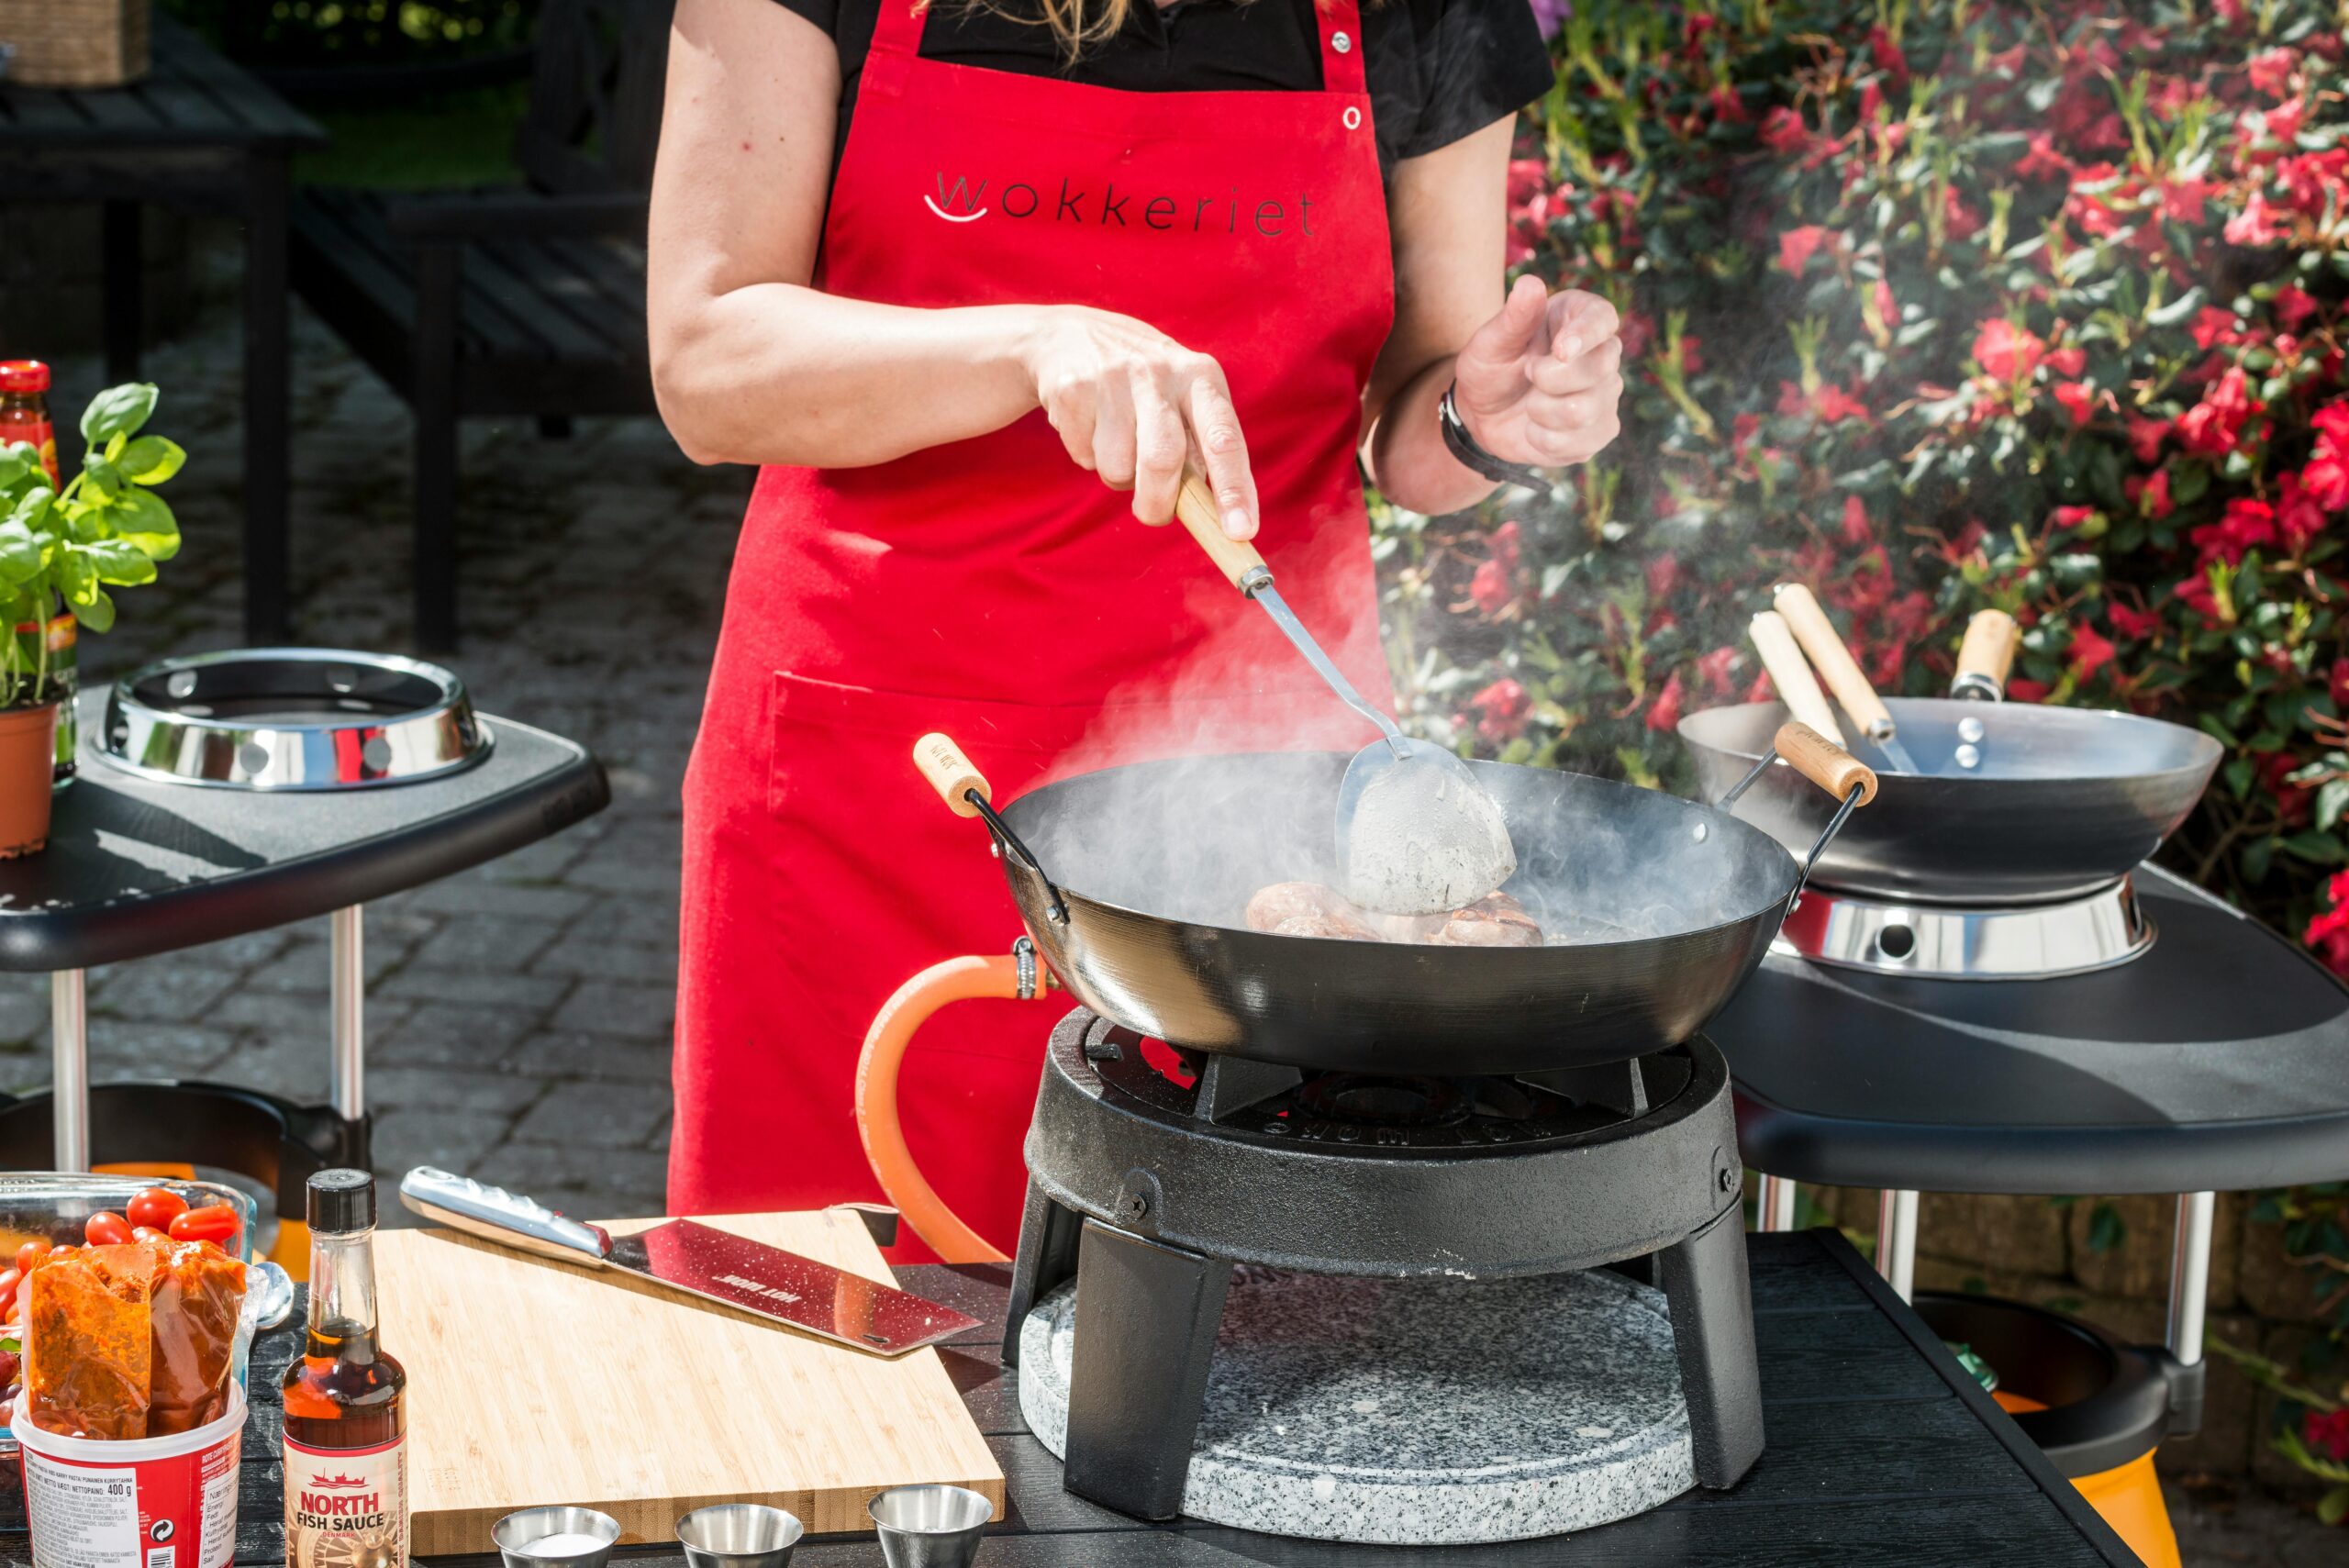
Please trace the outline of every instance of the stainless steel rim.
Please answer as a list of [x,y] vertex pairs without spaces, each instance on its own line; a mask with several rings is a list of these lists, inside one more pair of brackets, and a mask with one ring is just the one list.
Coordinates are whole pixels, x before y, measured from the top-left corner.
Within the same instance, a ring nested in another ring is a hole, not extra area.
[[2097,971],[2131,962],[2151,947],[2157,931],[2136,900],[2130,878],[2068,902],[1994,909],[1970,909],[1880,899],[1813,886],[1803,895],[1803,907],[1782,929],[1775,949],[1831,966],[1953,980],[1994,981],[2052,978]]
[[[110,691],[96,751],[110,765],[149,780],[200,787],[301,793],[379,787],[440,776],[473,766],[489,753],[494,737],[474,713],[462,680],[446,668],[405,657],[331,649],[267,647],[158,661],[119,679]],[[243,715],[214,708],[224,696],[252,705],[281,698],[295,710]]]

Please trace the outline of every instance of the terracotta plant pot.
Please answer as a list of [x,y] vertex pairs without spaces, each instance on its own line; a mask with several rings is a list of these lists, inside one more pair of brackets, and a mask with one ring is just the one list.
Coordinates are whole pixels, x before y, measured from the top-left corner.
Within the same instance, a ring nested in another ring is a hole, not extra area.
[[0,859],[12,859],[40,851],[47,842],[51,812],[57,704],[53,702],[0,711]]

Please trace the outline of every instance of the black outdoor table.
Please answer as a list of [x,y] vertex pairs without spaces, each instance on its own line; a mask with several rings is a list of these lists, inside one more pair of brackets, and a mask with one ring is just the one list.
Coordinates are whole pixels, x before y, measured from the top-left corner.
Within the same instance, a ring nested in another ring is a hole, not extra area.
[[[1008,1481],[1008,1507],[978,1554],[977,1568],[1370,1568],[1404,1563],[1429,1568],[1673,1568],[1691,1564],[1768,1564],[1772,1568],[2134,1568],[2137,1560],[2065,1479],[1838,1235],[1820,1231],[1754,1239],[1749,1251],[1769,1446],[1747,1478],[1729,1493],[1692,1492],[1650,1514],[1571,1535],[1504,1545],[1439,1548],[1353,1547],[1267,1536],[1190,1521],[1150,1525],[1097,1507],[1062,1490],[1060,1465],[1028,1430],[998,1350],[1009,1266],[917,1267],[899,1273],[906,1287],[961,1308],[987,1324],[940,1351]],[[265,1336],[253,1354],[253,1411],[247,1428],[235,1563],[282,1563],[283,1498],[275,1373],[299,1348],[293,1327]],[[816,1537],[800,1545],[794,1568],[875,1568],[882,1557],[872,1538]],[[18,1492],[0,1487],[0,1568],[28,1562]],[[674,1568],[684,1560],[674,1545],[621,1550],[629,1562]],[[439,1561],[494,1564],[495,1557]]]
[[465,771],[405,784],[317,792],[257,791],[151,781],[116,768],[96,752],[106,692],[94,689],[81,697],[82,753],[77,779],[57,797],[49,847],[39,854],[0,864],[0,972],[48,972],[52,976],[52,1169],[85,1170],[90,1155],[84,970],[93,965],[138,959],[326,915],[332,917],[330,1106],[348,1123],[363,1118],[363,904],[432,881],[541,840],[604,808],[610,797],[600,764],[579,744],[510,720],[483,716],[494,741],[487,756]]
[[1791,1224],[1794,1183],[1882,1188],[1885,1273],[1904,1297],[1913,1278],[1917,1194],[2181,1194],[2167,1345],[2189,1367],[2201,1360],[2214,1193],[2349,1178],[2349,991],[2302,950],[2179,878],[2149,865],[2136,873],[2136,895],[2159,934],[2139,960],[2089,974],[2031,981],[1947,981],[1827,967],[1776,954],[1707,1031],[1730,1060],[1743,1160],[1766,1176],[1761,1214],[1765,1230]]
[[0,201],[102,202],[107,371],[117,382],[136,377],[140,337],[139,205],[146,202],[241,220],[245,232],[244,300],[245,584],[247,638],[256,644],[283,639],[286,618],[289,480],[287,218],[292,153],[326,141],[324,129],[253,78],[213,51],[193,32],[158,15],[152,22],[151,72],[142,81],[119,88],[82,90],[29,87],[0,79]]

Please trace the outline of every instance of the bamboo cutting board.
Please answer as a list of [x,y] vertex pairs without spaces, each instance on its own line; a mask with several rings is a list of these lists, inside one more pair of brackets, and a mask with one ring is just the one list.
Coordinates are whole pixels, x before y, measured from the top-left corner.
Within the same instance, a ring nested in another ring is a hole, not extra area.
[[[677,1518],[709,1503],[760,1502],[788,1509],[813,1533],[869,1530],[866,1504],[887,1486],[936,1481],[973,1487],[1003,1507],[1004,1477],[933,1348],[885,1361],[641,1282],[630,1275],[535,1258],[444,1229],[380,1231],[375,1241],[383,1345],[407,1369],[411,1551],[419,1556],[494,1551],[490,1528],[508,1511],[549,1503],[595,1507],[619,1520],[623,1542],[673,1540]],[[716,1217],[702,1222],[886,1283],[892,1278],[861,1218],[843,1211]],[[607,1222],[618,1233],[658,1224],[657,1220]]]

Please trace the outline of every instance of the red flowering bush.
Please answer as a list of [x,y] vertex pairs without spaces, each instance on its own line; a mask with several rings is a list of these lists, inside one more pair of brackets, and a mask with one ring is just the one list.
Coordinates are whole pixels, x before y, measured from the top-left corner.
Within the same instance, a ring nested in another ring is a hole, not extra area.
[[[1511,263],[1611,297],[1625,319],[1627,397],[1620,441],[1543,497],[1506,495],[1482,517],[1380,518],[1397,674],[1420,724],[1485,753],[1687,785],[1674,726],[1684,712],[1768,694],[1744,630],[1776,580],[1809,582],[1848,632],[1880,690],[1943,692],[1965,617],[1995,605],[2025,628],[2011,696],[2130,709],[2202,728],[2227,747],[2221,775],[2167,858],[2349,970],[2349,117],[2339,0],[2216,0],[2209,6],[1879,6],[1873,0],[1578,0],[1553,18],[1560,85],[1524,122],[1509,183]],[[2337,1429],[2289,1434],[2314,1461]]]

